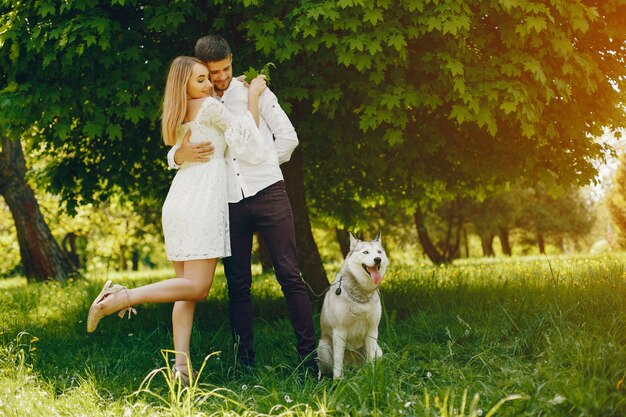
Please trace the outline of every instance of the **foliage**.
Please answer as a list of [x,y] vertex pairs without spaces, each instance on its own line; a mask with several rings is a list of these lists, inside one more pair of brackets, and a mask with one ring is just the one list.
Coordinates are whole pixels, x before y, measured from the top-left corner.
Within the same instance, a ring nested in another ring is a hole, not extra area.
[[130,199],[139,200],[147,193],[162,197],[168,184],[157,121],[166,68],[173,55],[190,52],[196,38],[209,30],[225,34],[236,52],[236,65],[256,65],[260,60],[278,62],[276,89],[293,116],[303,140],[308,179],[317,186],[308,188],[310,200],[321,216],[330,215],[350,227],[373,204],[414,204],[418,201],[441,200],[447,194],[461,192],[481,197],[494,186],[511,179],[542,180],[551,191],[560,184],[585,183],[596,173],[590,162],[603,149],[592,137],[600,134],[603,127],[614,129],[625,124],[618,91],[624,91],[623,4],[616,0],[591,4],[581,2],[481,1],[461,2],[352,0],[348,1],[264,2],[240,0],[223,7],[221,0],[205,4],[162,0],[146,3],[135,0],[95,0],[48,3],[6,0],[2,4],[0,39],[0,129],[16,138],[26,131],[58,160],[50,169],[51,188],[61,192],[70,209],[111,195],[119,184]]
[[[313,416],[334,415],[454,415],[473,410],[484,416],[501,400],[517,393],[527,398],[503,404],[495,415],[504,416],[568,415],[624,416],[625,315],[622,307],[626,291],[623,254],[609,256],[513,258],[507,261],[465,261],[445,268],[422,264],[391,270],[382,285],[384,315],[379,334],[385,356],[375,365],[349,370],[341,381],[317,381],[299,377],[297,355],[292,345],[293,336],[278,283],[270,275],[254,281],[253,296],[258,321],[255,327],[259,368],[245,374],[235,370],[227,314],[226,290],[223,275],[218,275],[208,301],[198,304],[191,350],[198,370],[209,352],[223,351],[207,360],[196,390],[172,397],[166,380],[158,375],[151,381],[148,394],[136,394],[147,374],[164,366],[160,350],[171,346],[170,305],[140,305],[137,319],[120,321],[116,316],[105,318],[94,335],[84,332],[84,320],[91,300],[100,290],[100,282],[70,282],[66,287],[56,284],[25,285],[25,280],[15,279],[0,281],[0,413],[7,416],[30,415],[180,415],[190,406],[194,415],[247,415]],[[159,274],[110,276],[118,283],[139,285],[171,275],[169,270]],[[475,392],[480,398],[475,409],[471,399]],[[216,388],[227,400],[212,395]],[[164,397],[163,403],[150,393]]]
[[154,2],[81,0],[64,2],[2,1],[0,71],[0,128],[3,134],[32,143],[56,158],[49,168],[49,184],[52,191],[59,192],[71,213],[78,205],[104,200],[118,191],[117,185],[127,192],[127,196],[139,201],[146,195],[163,196],[168,184],[163,155],[165,151],[158,128],[159,110],[167,67],[173,56],[190,50],[197,34],[188,32],[184,21],[206,22],[208,16],[197,12],[196,6],[187,2],[158,1]]
[[606,201],[610,216],[618,231],[621,246],[623,247],[626,243],[626,154],[622,154],[619,160],[619,164],[614,176],[612,189],[607,194]]
[[274,63],[268,61],[259,71],[252,67],[250,67],[248,71],[244,72],[245,77],[246,75],[246,80],[250,81],[260,75],[264,75],[268,85],[272,84],[271,83],[271,79],[270,68],[276,67]]
[[0,258],[0,276],[17,273],[18,274],[24,273],[19,264],[20,254],[18,242],[13,219],[7,205],[2,201],[0,201],[0,251],[5,255]]
[[[75,215],[69,216],[62,208],[58,197],[44,192],[38,192],[37,197],[43,214],[51,228],[52,233],[58,242],[65,243],[64,238],[70,234],[75,234],[78,244],[77,255],[80,260],[80,271],[101,274],[106,274],[112,271],[132,269],[132,257],[135,250],[139,269],[147,269],[164,266],[169,264],[165,257],[160,226],[158,222],[146,222],[147,215],[140,215],[130,204],[121,202],[114,195],[108,202],[95,206],[89,204],[78,207]],[[11,216],[4,204],[0,204],[0,208],[7,214],[0,219],[0,250],[7,255],[0,260],[0,277],[19,274],[20,268],[19,249]]]
[[532,239],[536,241],[538,235],[561,242],[561,247],[564,238],[569,237],[575,242],[581,237],[590,232],[594,222],[593,213],[589,203],[584,200],[579,189],[571,188],[557,197],[549,196],[543,184],[537,184],[534,188],[525,190],[524,194],[525,200],[524,208],[517,220],[517,225],[523,228],[528,233],[532,235]]
[[397,204],[399,199],[411,203],[446,200],[446,195],[467,194],[479,199],[504,182],[519,179],[532,184],[540,179],[552,194],[562,185],[587,183],[596,173],[590,161],[602,153],[602,145],[592,138],[601,134],[603,125],[613,130],[625,124],[620,91],[624,91],[624,3],[617,1],[588,3],[577,1],[472,1],[468,2],[351,0],[347,1],[309,1],[279,7],[270,2],[254,2],[259,13],[242,23],[258,50],[280,65],[284,96],[300,99],[300,132],[307,132],[303,142],[309,182],[316,185],[308,189],[314,207],[348,225],[368,213],[362,208],[371,204]]

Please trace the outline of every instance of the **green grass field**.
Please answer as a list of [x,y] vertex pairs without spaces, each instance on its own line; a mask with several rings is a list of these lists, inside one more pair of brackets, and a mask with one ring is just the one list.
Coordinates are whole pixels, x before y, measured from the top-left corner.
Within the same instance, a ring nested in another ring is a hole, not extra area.
[[[22,279],[0,280],[0,416],[208,416],[212,415],[243,416],[344,416],[626,416],[626,295],[625,254],[599,257],[515,258],[508,260],[468,261],[447,267],[417,265],[411,268],[390,268],[382,286],[384,316],[380,326],[380,341],[385,356],[374,365],[348,370],[341,381],[304,379],[299,371],[293,336],[279,288],[273,277],[263,276],[254,281],[257,369],[244,373],[235,367],[228,320],[224,277],[218,277],[207,301],[198,305],[192,348],[196,367],[205,364],[197,385],[184,390],[169,381],[163,370],[167,363],[162,350],[171,348],[171,305],[141,305],[132,321],[107,316],[94,334],[86,334],[85,321],[89,304],[100,288],[104,279],[73,282],[64,287],[56,284],[28,284]],[[134,286],[170,276],[168,271],[148,274],[115,275],[115,282]]]

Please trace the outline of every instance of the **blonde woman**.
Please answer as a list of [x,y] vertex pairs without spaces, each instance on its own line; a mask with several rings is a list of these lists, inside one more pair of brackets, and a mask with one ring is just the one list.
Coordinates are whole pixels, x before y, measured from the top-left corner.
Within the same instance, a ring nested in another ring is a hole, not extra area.
[[177,277],[145,286],[129,289],[120,285],[112,285],[109,280],[91,305],[87,325],[88,332],[93,332],[102,318],[116,312],[122,317],[135,312],[132,306],[147,302],[175,302],[172,315],[174,339],[174,347],[177,352],[174,371],[185,383],[189,381],[191,366],[188,360],[191,333],[195,304],[206,297],[211,287],[218,258],[230,256],[230,244],[228,216],[226,163],[223,155],[227,145],[234,156],[253,164],[260,162],[259,157],[266,150],[257,127],[259,122],[258,99],[266,87],[265,79],[259,76],[251,82],[248,93],[248,114],[236,118],[217,100],[212,97],[213,87],[209,79],[209,71],[203,62],[193,57],[182,56],[174,59],[169,70],[163,104],[162,131],[165,143],[172,146],[188,139],[192,143],[211,141],[215,149],[208,162],[186,162],[176,174],[162,209],[162,219],[167,257],[171,260]]

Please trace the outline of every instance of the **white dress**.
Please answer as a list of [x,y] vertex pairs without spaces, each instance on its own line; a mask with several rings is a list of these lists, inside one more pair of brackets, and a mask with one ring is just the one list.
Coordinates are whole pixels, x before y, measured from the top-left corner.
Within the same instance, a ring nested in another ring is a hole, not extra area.
[[240,117],[235,117],[216,99],[208,97],[203,102],[194,120],[184,124],[177,130],[177,144],[181,144],[188,129],[192,130],[189,142],[196,143],[211,141],[215,149],[213,154],[208,162],[184,162],[174,177],[162,209],[162,223],[165,240],[165,248],[168,259],[175,261],[218,258],[230,256],[230,242],[227,191],[227,166],[223,155],[227,145],[233,156],[254,164],[259,163],[264,152],[264,147],[261,135],[250,112]]

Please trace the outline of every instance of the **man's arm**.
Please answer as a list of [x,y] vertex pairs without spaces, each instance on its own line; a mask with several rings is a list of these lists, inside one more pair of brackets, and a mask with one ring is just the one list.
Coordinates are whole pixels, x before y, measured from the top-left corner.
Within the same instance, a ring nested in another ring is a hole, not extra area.
[[194,144],[190,142],[191,129],[189,129],[180,145],[176,144],[170,150],[167,155],[168,165],[170,169],[178,169],[185,162],[205,162],[209,160],[214,151],[214,147],[211,142],[206,142]]
[[274,137],[274,145],[278,155],[279,163],[281,164],[290,160],[292,154],[298,144],[298,139],[296,131],[288,117],[278,102],[277,97],[268,88],[261,96],[259,102],[260,109],[260,114],[267,124]]

